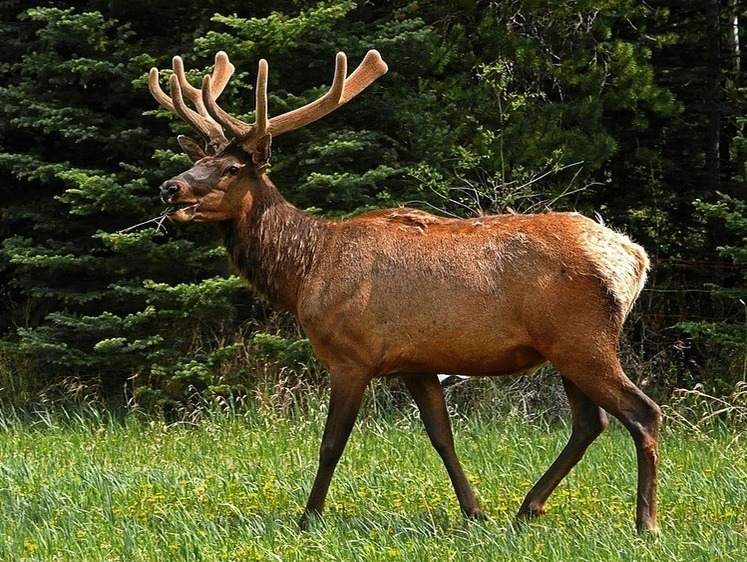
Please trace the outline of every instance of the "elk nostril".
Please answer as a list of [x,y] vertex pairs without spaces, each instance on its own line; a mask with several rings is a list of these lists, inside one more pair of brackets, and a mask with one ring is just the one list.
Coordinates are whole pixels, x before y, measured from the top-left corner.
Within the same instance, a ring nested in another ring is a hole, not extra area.
[[178,192],[180,188],[177,182],[172,180],[168,180],[160,186],[161,198],[164,203],[170,203],[173,198]]

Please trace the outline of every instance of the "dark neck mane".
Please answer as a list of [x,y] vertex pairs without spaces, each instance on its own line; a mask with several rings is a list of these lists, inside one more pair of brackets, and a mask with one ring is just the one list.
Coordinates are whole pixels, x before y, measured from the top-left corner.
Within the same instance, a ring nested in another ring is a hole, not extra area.
[[324,221],[307,215],[287,202],[269,181],[265,179],[265,187],[261,197],[255,200],[249,213],[241,218],[227,222],[225,226],[224,243],[234,267],[267,300],[292,312],[296,312],[300,285],[313,264],[317,244],[321,237]]

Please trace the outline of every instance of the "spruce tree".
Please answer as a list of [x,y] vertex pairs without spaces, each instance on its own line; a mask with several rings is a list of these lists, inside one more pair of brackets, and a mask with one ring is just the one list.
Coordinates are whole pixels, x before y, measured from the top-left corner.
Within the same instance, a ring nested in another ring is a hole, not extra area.
[[[137,41],[132,26],[97,12],[55,7],[31,9],[17,14],[19,21],[2,40],[13,46],[14,59],[3,66],[7,85],[0,89],[2,104],[0,170],[0,189],[9,203],[3,210],[0,267],[4,280],[2,329],[4,368],[17,369],[20,364],[30,371],[18,375],[35,379],[38,386],[63,383],[68,387],[121,391],[124,382],[134,376],[153,378],[159,364],[181,369],[181,358],[191,350],[201,325],[223,327],[234,317],[229,300],[242,290],[236,280],[227,276],[220,251],[173,231],[167,236],[148,230],[125,233],[116,232],[160,211],[153,187],[184,164],[174,153],[154,151],[156,146],[167,146],[166,137],[142,115],[149,100],[142,77],[153,60]],[[214,362],[212,345],[203,351],[203,364]],[[186,375],[181,385],[205,385],[203,379],[193,381]]]
[[[647,4],[618,0],[550,5],[545,2],[335,2],[327,0],[224,1],[218,4],[193,0],[92,0],[74,3],[62,0],[36,8],[14,1],[0,2],[0,196],[0,387],[16,389],[16,402],[28,391],[63,382],[70,388],[100,387],[120,393],[126,382],[141,404],[178,405],[195,393],[220,393],[250,386],[275,364],[295,370],[316,369],[303,336],[288,319],[269,310],[229,272],[216,232],[208,227],[149,223],[138,229],[124,230],[161,213],[156,186],[190,166],[174,142],[176,134],[195,134],[157,105],[147,90],[146,73],[151,66],[168,69],[172,55],[182,55],[195,85],[210,67],[216,50],[227,50],[238,70],[220,101],[233,113],[251,121],[257,60],[267,58],[270,66],[270,112],[277,115],[317,98],[331,82],[335,52],[344,50],[354,65],[370,47],[379,49],[391,71],[346,108],[273,143],[271,177],[292,204],[333,218],[376,207],[404,204],[461,216],[483,211],[565,209],[599,212],[616,227],[625,227],[658,260],[645,301],[655,322],[642,328],[652,356],[662,350],[651,337],[664,338],[682,310],[716,315],[717,301],[674,296],[679,287],[702,289],[707,281],[730,291],[739,284],[707,267],[687,276],[666,268],[667,260],[740,259],[741,223],[736,219],[743,201],[743,70],[730,59],[722,73],[721,119],[720,196],[708,187],[704,127],[715,122],[697,104],[697,85],[716,74],[700,57],[707,54],[698,25],[707,14],[698,5],[682,11],[677,0]],[[736,11],[737,22],[744,21],[744,9],[727,2],[722,8]],[[677,52],[698,55],[688,67]],[[710,222],[693,212],[695,199]]]

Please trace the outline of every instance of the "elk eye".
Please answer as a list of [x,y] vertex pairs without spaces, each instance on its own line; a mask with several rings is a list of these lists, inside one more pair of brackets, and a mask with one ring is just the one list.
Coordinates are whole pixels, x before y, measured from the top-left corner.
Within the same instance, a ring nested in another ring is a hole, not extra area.
[[226,174],[231,175],[237,175],[240,171],[240,167],[236,165],[230,165],[225,171]]

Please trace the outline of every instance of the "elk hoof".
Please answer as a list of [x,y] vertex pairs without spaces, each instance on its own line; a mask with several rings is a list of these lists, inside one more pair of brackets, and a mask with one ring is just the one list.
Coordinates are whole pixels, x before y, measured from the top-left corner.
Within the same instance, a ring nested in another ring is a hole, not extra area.
[[481,522],[489,520],[488,516],[480,508],[476,508],[463,514],[468,520]]
[[637,531],[640,536],[654,539],[658,539],[661,535],[661,529],[655,524],[651,526],[638,526]]
[[526,505],[522,505],[517,514],[516,517],[517,520],[529,520],[538,517],[546,512],[546,506]]
[[299,529],[302,531],[308,531],[314,522],[321,519],[321,513],[317,512],[304,511],[298,522]]

